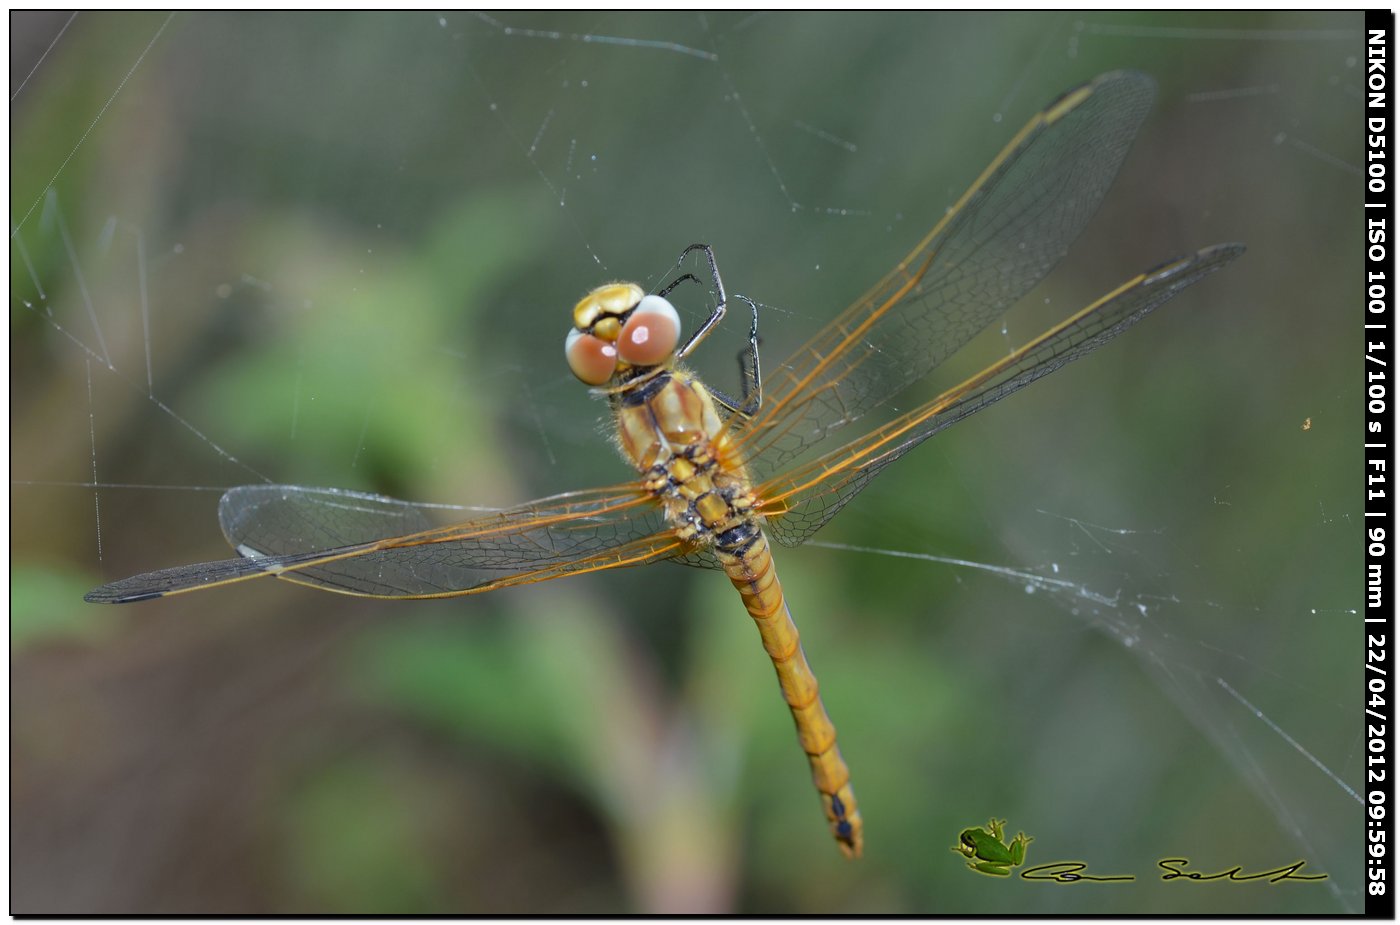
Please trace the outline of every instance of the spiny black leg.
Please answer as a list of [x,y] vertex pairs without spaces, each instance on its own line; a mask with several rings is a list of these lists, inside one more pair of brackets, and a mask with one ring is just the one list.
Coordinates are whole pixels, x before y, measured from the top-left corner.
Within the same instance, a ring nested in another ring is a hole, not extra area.
[[[684,356],[721,320],[725,312],[725,303],[721,301],[711,315],[677,352],[678,357]],[[683,283],[687,282],[702,283],[693,273],[685,273],[672,281],[656,293],[660,297],[665,298]],[[724,295],[721,288],[720,295]]]
[[749,305],[753,315],[749,336],[749,346],[739,354],[743,406],[739,411],[746,416],[755,415],[762,405],[762,383],[760,366],[758,326],[758,307],[754,301],[743,295],[735,296]]
[[705,253],[718,300],[722,304],[727,302],[725,291],[718,269],[713,249],[710,244],[700,243],[695,243],[684,249],[678,259],[676,265],[677,269],[682,266],[687,256],[696,250],[700,250]]
[[[758,306],[746,296],[737,296],[749,305],[754,315],[749,334],[749,346],[739,354],[742,400],[737,402],[713,388],[709,388],[712,397],[724,407],[745,417],[750,417],[758,411],[762,402],[762,390],[758,346]],[[711,314],[676,353],[677,358],[684,358],[704,339],[725,316],[728,299],[712,247],[703,243],[695,243],[683,249],[675,267],[680,268],[689,255],[698,250],[705,254],[717,299],[717,305]],[[692,273],[687,272],[674,280],[657,293],[664,298],[685,281],[691,281],[700,284],[700,280]]]
[[758,412],[762,403],[762,389],[758,348],[758,307],[752,300],[742,295],[735,296],[748,304],[754,313],[749,335],[749,345],[738,354],[741,376],[741,400],[737,401],[709,386],[705,386],[714,400],[728,410],[745,418],[750,418]]
[[709,266],[717,298],[717,305],[710,316],[676,353],[677,358],[684,358],[701,342],[724,317],[727,305],[727,296],[717,266],[712,246],[702,243],[698,243],[687,246],[678,259],[676,266],[680,267],[688,255],[697,250],[704,251]]
[[675,289],[684,282],[691,281],[699,284],[700,280],[692,273],[687,273],[674,280],[656,294],[665,299]]

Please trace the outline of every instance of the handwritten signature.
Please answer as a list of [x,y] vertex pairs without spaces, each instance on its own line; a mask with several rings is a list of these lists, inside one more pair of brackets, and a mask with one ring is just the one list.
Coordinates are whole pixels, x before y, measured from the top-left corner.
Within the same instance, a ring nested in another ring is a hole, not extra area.
[[[1186,858],[1166,858],[1158,861],[1158,867],[1166,872],[1161,876],[1162,881],[1183,880],[1201,882],[1225,880],[1235,882],[1266,880],[1271,883],[1286,881],[1315,881],[1328,879],[1326,874],[1303,874],[1299,872],[1307,862],[1300,860],[1273,869],[1246,874],[1240,864],[1211,874],[1189,869],[1190,860]],[[1130,874],[1106,875],[1085,873],[1088,864],[1075,861],[1067,861],[1044,864],[1028,868],[1020,873],[1021,879],[1060,883],[1134,881],[1136,877]]]

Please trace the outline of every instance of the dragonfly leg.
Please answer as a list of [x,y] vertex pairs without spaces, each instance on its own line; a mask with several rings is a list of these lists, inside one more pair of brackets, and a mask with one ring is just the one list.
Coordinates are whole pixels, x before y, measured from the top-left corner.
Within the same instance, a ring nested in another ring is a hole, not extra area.
[[699,284],[702,282],[692,273],[687,272],[673,280],[666,286],[656,293],[660,297],[665,298],[683,283],[689,281]]
[[736,294],[735,298],[746,302],[752,310],[753,318],[749,334],[749,345],[738,354],[741,380],[741,399],[737,401],[707,384],[706,389],[715,401],[730,411],[746,419],[755,415],[762,406],[762,388],[759,356],[758,317],[758,306],[746,296]]
[[736,297],[749,305],[753,315],[749,336],[749,346],[739,354],[743,406],[739,412],[751,417],[762,407],[762,383],[760,367],[758,325],[758,305],[746,296],[736,294]]
[[[728,300],[718,268],[713,249],[709,244],[697,243],[687,247],[678,258],[676,266],[679,267],[692,252],[699,250],[705,253],[717,299],[717,304],[711,314],[676,352],[677,358],[684,358],[705,338],[724,317]],[[699,282],[693,274],[687,273],[673,282],[659,293],[664,297],[682,282],[688,279]]]

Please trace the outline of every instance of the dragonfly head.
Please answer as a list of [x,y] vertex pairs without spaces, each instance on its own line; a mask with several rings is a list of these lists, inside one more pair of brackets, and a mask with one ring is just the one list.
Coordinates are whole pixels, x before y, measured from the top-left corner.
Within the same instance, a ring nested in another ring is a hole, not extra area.
[[633,283],[610,283],[596,288],[578,302],[573,311],[573,326],[566,339],[565,352],[570,368],[579,379],[588,385],[602,386],[618,374],[637,367],[654,367],[667,361],[675,351],[680,335],[680,319],[674,307],[664,297],[645,294],[641,287]]

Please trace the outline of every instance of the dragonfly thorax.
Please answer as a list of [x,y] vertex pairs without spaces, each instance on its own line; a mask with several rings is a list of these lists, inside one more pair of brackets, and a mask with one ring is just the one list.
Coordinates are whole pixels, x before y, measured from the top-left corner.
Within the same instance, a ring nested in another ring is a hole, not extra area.
[[566,339],[566,358],[574,374],[587,385],[602,386],[617,376],[639,368],[659,366],[671,358],[679,341],[680,321],[675,308],[664,297],[646,294],[636,283],[611,283],[597,287],[576,304],[573,313],[574,324]]
[[683,369],[667,369],[631,390],[623,391],[614,405],[619,447],[641,477],[644,488],[660,500],[668,520],[682,539],[705,542],[752,519],[752,492],[745,472],[730,444],[728,433],[708,391],[698,379]]

